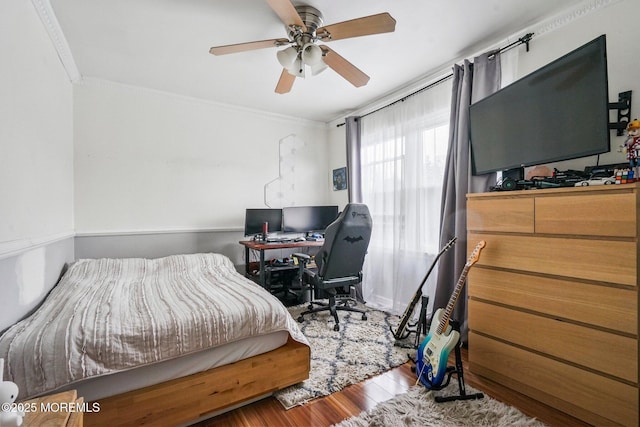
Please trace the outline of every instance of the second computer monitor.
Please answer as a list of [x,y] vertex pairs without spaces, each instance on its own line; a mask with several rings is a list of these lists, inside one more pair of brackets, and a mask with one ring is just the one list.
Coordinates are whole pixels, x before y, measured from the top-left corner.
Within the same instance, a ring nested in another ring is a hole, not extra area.
[[338,216],[338,206],[296,206],[292,207],[287,207],[283,208],[283,231],[290,233],[324,232],[328,225],[332,223]]

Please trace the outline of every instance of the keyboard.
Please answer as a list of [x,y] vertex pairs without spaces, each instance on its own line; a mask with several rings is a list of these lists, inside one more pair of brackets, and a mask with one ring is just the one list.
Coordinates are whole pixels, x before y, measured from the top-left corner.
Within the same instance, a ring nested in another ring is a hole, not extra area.
[[266,241],[268,243],[283,243],[290,242],[293,240],[290,238],[277,237],[273,237],[271,238],[267,238]]

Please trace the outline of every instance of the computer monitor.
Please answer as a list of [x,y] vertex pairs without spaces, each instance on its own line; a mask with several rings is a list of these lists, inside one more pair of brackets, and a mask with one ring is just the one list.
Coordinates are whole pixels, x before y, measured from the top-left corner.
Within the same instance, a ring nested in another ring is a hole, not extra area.
[[245,236],[249,236],[261,234],[263,229],[263,225],[266,221],[268,224],[268,232],[282,231],[283,214],[282,209],[262,208],[247,208],[245,215],[245,227],[244,232]]
[[286,233],[298,233],[323,232],[338,216],[338,206],[296,206],[294,207],[287,207],[283,208],[283,231]]

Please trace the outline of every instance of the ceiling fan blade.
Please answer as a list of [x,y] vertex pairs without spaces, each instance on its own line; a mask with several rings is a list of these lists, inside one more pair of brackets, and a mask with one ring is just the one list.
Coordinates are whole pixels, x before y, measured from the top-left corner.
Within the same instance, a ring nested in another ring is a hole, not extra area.
[[360,87],[365,85],[369,82],[370,77],[344,58],[328,47],[323,45],[321,48],[324,54],[323,59],[326,64],[336,72],[356,87]]
[[209,52],[214,55],[222,55],[258,49],[281,46],[290,43],[288,39],[281,38],[279,39],[273,39],[258,41],[235,44],[222,46],[215,46],[210,48]]
[[387,12],[378,14],[342,22],[322,27],[317,29],[316,34],[324,42],[362,36],[391,32],[395,31],[396,20]]
[[267,0],[267,2],[271,8],[275,11],[282,21],[286,26],[294,25],[298,26],[302,28],[303,32],[307,30],[306,26],[293,5],[290,0]]
[[290,92],[296,77],[288,72],[286,69],[283,69],[275,90],[276,93],[283,94]]

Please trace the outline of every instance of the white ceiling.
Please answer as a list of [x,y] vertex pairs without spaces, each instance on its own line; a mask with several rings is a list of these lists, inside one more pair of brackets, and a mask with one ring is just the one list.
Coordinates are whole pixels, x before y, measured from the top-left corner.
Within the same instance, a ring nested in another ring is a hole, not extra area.
[[457,60],[499,42],[546,17],[552,16],[585,0],[348,0],[294,0],[293,4],[308,4],[322,11],[325,25],[388,11],[397,21],[396,32],[330,42],[331,48],[369,75],[371,79],[366,86],[357,89],[330,69],[319,75],[296,80],[290,93],[279,96],[274,90],[282,69],[276,58],[276,47],[222,56],[208,54],[210,46],[286,37],[285,26],[264,0],[50,0],[82,78],[101,79],[280,114],[325,122],[342,117],[436,71],[447,69]]

